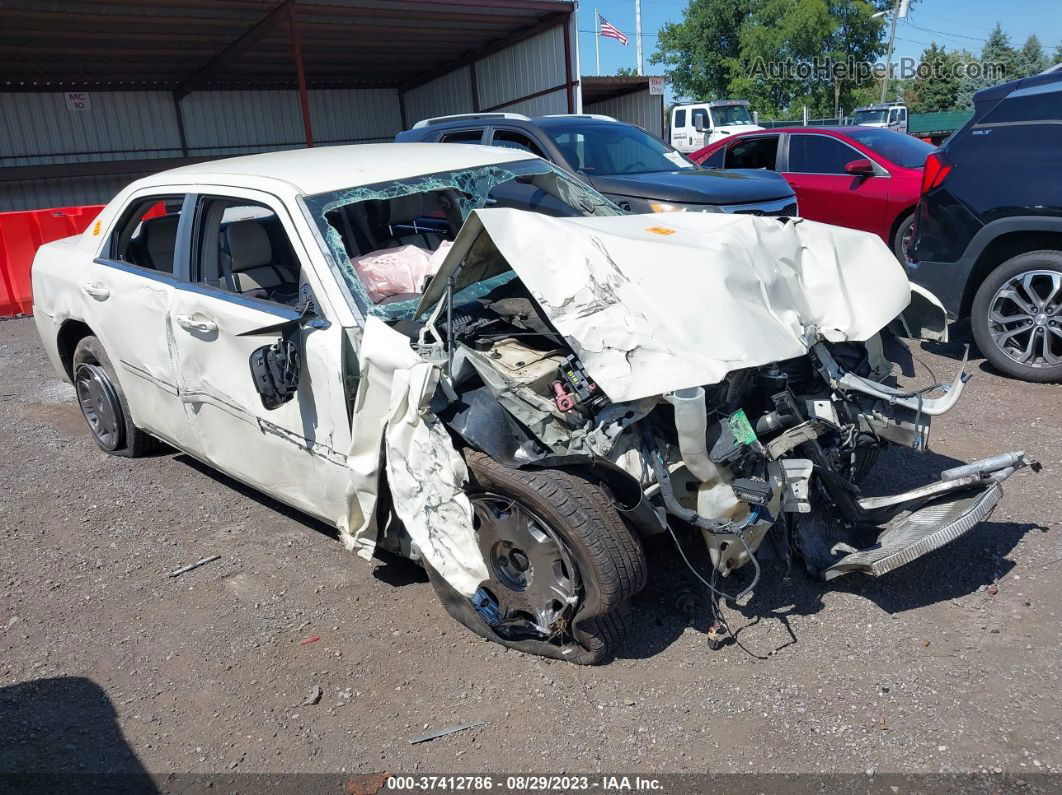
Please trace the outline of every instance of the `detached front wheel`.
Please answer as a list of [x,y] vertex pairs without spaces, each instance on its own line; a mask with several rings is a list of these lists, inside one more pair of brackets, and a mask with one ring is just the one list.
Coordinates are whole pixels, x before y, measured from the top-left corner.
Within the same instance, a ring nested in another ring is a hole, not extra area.
[[442,592],[445,585],[433,574],[432,578],[452,615],[479,635],[522,651],[584,664],[595,664],[614,656],[627,632],[630,598],[645,586],[647,569],[643,547],[621,518],[610,498],[599,486],[575,473],[557,469],[514,470],[477,451],[465,453],[470,473],[469,498],[473,506],[475,527],[489,576],[477,594],[478,605]]

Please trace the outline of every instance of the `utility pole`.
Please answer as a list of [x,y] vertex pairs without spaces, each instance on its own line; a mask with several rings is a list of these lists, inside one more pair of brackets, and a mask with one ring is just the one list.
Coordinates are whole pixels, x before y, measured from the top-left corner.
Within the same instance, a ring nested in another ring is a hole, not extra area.
[[891,61],[893,51],[897,22],[900,12],[900,4],[901,0],[895,0],[892,16],[888,46],[887,51],[886,68],[886,72],[883,78],[882,89],[880,100],[883,104],[886,100],[888,84],[892,66]]
[[599,10],[595,8],[595,30],[594,28],[595,44],[596,70],[597,77],[601,75],[600,56],[600,40],[601,26]]
[[642,29],[641,0],[635,0],[636,20],[636,28],[635,32],[636,42],[637,74],[644,75],[643,66]]

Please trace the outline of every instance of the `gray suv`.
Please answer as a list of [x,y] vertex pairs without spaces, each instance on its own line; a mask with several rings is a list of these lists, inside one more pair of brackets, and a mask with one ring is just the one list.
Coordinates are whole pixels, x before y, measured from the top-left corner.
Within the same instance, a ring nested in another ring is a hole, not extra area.
[[532,118],[513,113],[480,113],[425,119],[395,137],[397,142],[433,142],[482,144],[526,150],[578,176],[623,209],[633,213],[680,211],[728,212],[770,216],[795,216],[798,212],[796,196],[784,177],[766,170],[721,170],[701,168],[667,144],[638,127],[601,115],[563,115]]

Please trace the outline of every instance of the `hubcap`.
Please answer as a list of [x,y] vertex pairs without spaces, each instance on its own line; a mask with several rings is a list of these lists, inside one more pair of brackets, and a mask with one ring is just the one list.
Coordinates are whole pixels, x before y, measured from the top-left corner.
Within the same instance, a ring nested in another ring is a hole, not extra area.
[[989,306],[989,331],[996,346],[1010,359],[1027,366],[1042,368],[1062,365],[1062,274],[1054,271],[1034,270],[1019,275],[1011,279],[996,292]]
[[80,364],[75,374],[75,386],[80,406],[92,432],[103,448],[114,451],[121,441],[120,436],[121,427],[119,423],[120,409],[117,396],[104,370],[96,364]]
[[511,498],[490,493],[471,496],[480,548],[488,568],[489,580],[483,585],[496,598],[502,619],[530,621],[542,635],[554,636],[562,629],[562,621],[569,616],[578,599],[579,583],[578,573],[573,561],[559,538],[546,522]]

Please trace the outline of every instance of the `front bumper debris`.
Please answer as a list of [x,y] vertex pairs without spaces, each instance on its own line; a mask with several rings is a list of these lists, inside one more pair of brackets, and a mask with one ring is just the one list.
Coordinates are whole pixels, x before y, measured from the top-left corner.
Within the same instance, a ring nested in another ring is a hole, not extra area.
[[[797,537],[809,571],[826,581],[853,572],[881,576],[955,540],[989,517],[1002,496],[1002,481],[1024,466],[1039,470],[1039,464],[1019,452],[997,456],[945,471],[937,482],[897,495],[859,500],[861,517],[868,523],[848,526],[835,515],[819,509],[799,518],[796,524]],[[870,520],[888,521],[883,528],[870,526]]]

